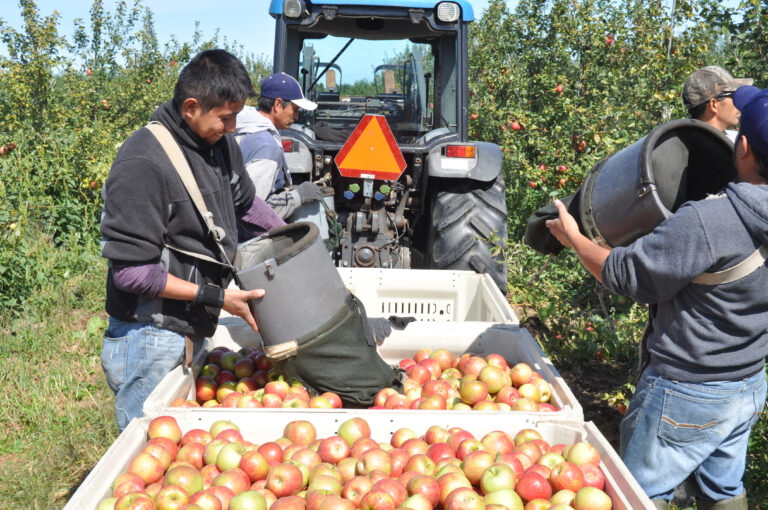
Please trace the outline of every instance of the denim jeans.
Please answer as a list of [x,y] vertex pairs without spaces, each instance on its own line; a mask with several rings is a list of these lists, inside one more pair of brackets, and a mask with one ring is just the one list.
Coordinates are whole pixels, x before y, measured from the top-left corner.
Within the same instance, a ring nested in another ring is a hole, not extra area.
[[765,374],[761,372],[745,380],[698,383],[686,383],[667,380],[660,376],[653,367],[648,367],[643,374],[620,427],[620,452],[622,459],[645,492],[652,499],[672,500],[676,486],[693,473],[702,496],[710,500],[717,501],[740,495],[744,490],[742,479],[744,472],[750,431],[765,406],[766,392]]
[[109,386],[115,394],[115,407],[118,426],[121,432],[133,418],[142,416],[143,402],[166,374],[184,361],[185,351],[185,336],[178,333],[159,328],[148,322],[124,322],[110,317],[108,329],[105,333],[102,346],[101,361]]

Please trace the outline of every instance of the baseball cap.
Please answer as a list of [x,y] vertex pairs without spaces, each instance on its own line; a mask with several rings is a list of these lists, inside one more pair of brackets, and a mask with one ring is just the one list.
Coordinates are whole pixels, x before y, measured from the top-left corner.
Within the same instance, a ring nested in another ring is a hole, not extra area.
[[260,90],[260,96],[268,98],[275,99],[279,98],[293,103],[303,109],[311,111],[317,109],[317,104],[305,98],[297,80],[288,74],[282,73],[275,73],[268,76],[261,81]]
[[743,86],[736,90],[733,96],[733,102],[737,109],[741,112],[740,125],[740,132],[745,135],[748,141],[753,148],[764,155],[768,155],[768,89],[762,89],[752,86]]
[[735,78],[727,71],[719,66],[707,66],[693,72],[685,83],[683,89],[683,101],[685,106],[689,111],[724,93],[735,92],[739,87],[753,84],[753,79],[749,78]]

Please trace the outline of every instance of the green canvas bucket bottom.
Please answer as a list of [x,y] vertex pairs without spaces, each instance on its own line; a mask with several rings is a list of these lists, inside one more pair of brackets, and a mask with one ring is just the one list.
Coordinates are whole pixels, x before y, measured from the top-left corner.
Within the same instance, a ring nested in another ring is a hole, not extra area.
[[376,393],[387,386],[402,392],[402,370],[389,365],[382,359],[377,351],[373,330],[368,320],[362,303],[351,293],[341,309],[326,323],[297,340],[298,348],[294,356],[274,362],[288,380],[294,378],[300,380],[312,391],[318,393],[333,392],[339,395],[345,407],[358,408],[372,406]]

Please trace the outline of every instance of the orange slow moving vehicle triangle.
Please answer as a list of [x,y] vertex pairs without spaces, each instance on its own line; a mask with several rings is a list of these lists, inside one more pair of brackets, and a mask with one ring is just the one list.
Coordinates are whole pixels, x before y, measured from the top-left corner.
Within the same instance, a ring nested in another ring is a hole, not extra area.
[[407,166],[395,139],[384,116],[368,114],[363,117],[334,160],[342,176],[347,177],[385,180],[396,181]]

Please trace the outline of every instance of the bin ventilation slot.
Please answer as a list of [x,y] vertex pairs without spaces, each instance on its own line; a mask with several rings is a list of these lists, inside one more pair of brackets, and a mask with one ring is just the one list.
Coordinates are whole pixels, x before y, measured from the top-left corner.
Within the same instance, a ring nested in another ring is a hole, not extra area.
[[454,320],[453,300],[425,299],[421,300],[417,299],[382,299],[380,302],[381,309],[380,310],[382,316],[388,316],[393,315],[414,317],[419,321],[426,321],[445,322]]

